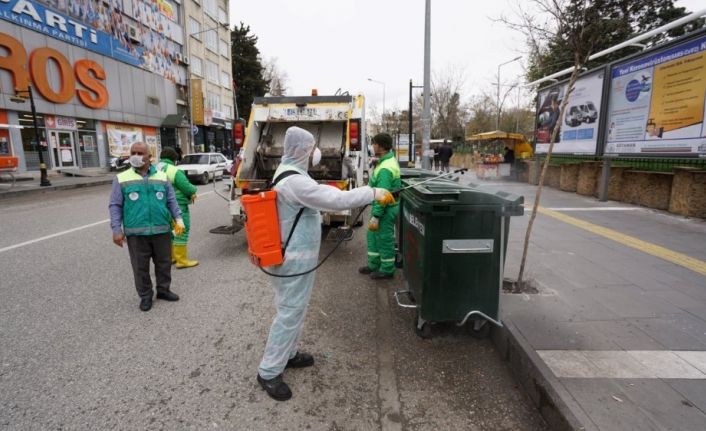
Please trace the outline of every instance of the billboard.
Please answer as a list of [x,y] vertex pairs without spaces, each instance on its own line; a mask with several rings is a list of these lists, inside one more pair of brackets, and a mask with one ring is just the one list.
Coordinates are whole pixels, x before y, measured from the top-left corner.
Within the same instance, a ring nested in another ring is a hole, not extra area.
[[553,153],[586,154],[595,154],[597,148],[598,130],[605,72],[601,70],[578,78],[570,95],[563,118],[559,118],[561,104],[567,91],[567,84],[551,87],[539,93],[535,136],[537,153],[547,153],[552,132],[555,128],[559,127]]
[[706,100],[706,35],[650,54],[617,64],[611,68],[611,83],[606,128],[606,153],[676,154],[683,155],[706,154],[706,131],[704,125],[704,112]]

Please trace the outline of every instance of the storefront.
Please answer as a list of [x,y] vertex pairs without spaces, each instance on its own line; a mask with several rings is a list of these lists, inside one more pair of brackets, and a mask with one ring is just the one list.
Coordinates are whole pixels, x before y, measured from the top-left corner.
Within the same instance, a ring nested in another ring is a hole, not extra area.
[[222,113],[206,108],[204,118],[204,125],[198,125],[194,140],[195,151],[200,152],[218,152],[228,155],[233,148],[232,127],[232,120],[225,119]]

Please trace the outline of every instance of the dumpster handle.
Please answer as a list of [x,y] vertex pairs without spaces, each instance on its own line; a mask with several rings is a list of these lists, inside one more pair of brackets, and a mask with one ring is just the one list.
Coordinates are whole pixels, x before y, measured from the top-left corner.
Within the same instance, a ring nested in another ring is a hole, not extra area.
[[487,315],[480,311],[474,310],[470,311],[460,323],[456,323],[457,326],[463,326],[472,315],[478,315],[482,317],[488,321],[494,324],[499,327],[503,326],[501,322],[501,321],[493,319]]
[[477,248],[454,248],[447,245],[445,245],[445,248],[450,251],[459,252],[472,252],[491,251],[492,253],[492,248],[489,246]]
[[410,294],[410,290],[398,290],[394,292],[394,296],[398,306],[405,308],[417,308],[417,305],[408,304],[404,304],[400,302],[400,300],[399,296],[403,294],[407,294],[408,295]]

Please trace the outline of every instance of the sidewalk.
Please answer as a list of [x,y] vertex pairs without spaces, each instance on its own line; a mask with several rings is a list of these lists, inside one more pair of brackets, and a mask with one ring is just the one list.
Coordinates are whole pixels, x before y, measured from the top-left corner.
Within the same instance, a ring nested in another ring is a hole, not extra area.
[[[533,230],[525,279],[534,280],[539,294],[504,294],[501,301],[504,329],[493,333],[499,349],[549,424],[556,429],[619,430],[706,430],[706,221],[675,216],[667,213],[615,202],[602,203],[592,198],[545,188]],[[517,279],[524,238],[536,187],[516,182],[486,182],[467,176],[461,182],[471,181],[525,196],[526,216],[512,218],[505,277]]]
[[[75,176],[58,173],[50,173],[48,178],[52,186],[43,187],[39,185],[39,173],[23,174],[17,174],[15,184],[12,188],[10,182],[0,182],[0,200],[16,197],[77,188],[111,184],[116,174],[115,172],[101,172],[99,173],[90,173],[89,176]],[[7,181],[7,176],[3,176],[2,179]]]

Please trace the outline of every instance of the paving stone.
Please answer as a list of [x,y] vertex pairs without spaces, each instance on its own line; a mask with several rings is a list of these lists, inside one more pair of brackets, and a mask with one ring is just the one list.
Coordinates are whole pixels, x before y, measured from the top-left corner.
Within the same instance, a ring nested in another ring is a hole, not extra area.
[[688,313],[671,315],[658,318],[642,319],[630,319],[631,323],[638,327],[645,333],[657,341],[668,350],[706,350],[706,322]]
[[642,407],[631,401],[620,385],[613,379],[587,379],[574,378],[570,379],[559,379],[562,383],[597,427],[602,430],[643,431],[662,430],[643,410]]
[[[699,409],[702,412],[706,412],[706,381],[703,380],[672,379],[664,381],[667,384],[678,392],[686,399],[688,403]],[[700,429],[706,429],[706,427],[704,427]]]
[[669,314],[677,314],[682,310],[663,300],[645,297],[644,292],[638,287],[634,285],[614,285],[592,289],[597,301],[612,311],[626,318],[657,317]]

